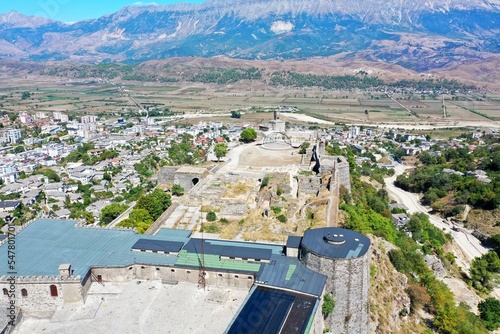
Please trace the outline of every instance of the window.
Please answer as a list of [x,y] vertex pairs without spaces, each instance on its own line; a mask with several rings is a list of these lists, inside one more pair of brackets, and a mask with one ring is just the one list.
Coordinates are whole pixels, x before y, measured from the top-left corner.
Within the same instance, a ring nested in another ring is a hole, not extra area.
[[233,276],[236,278],[239,278],[239,276],[237,275]]
[[160,268],[156,268],[156,271],[160,271]]
[[26,289],[21,289],[21,294],[23,298],[28,297],[28,293]]
[[97,275],[97,279],[98,283],[102,283],[103,282],[102,277],[102,275]]
[[57,297],[58,295],[58,291],[56,286],[54,285],[50,285],[50,293],[52,297]]
[[171,272],[175,272],[175,269],[171,269]]
[[8,295],[8,290],[5,288],[3,288],[3,293],[4,295]]
[[220,277],[224,276],[222,274],[218,274],[219,278]]
[[145,267],[143,266],[141,266],[141,269],[145,269]]

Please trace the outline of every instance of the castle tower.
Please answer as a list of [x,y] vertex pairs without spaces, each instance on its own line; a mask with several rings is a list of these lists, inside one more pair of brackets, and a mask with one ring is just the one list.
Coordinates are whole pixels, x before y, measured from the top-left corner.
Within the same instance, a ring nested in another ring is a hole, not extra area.
[[325,326],[335,333],[354,334],[369,334],[369,311],[368,306],[370,275],[369,261],[370,257],[370,240],[364,235],[347,229],[328,227],[306,231],[302,239],[299,252],[299,259],[309,268],[328,277],[326,283],[324,293],[331,294],[335,301],[335,307],[333,312],[325,321]]

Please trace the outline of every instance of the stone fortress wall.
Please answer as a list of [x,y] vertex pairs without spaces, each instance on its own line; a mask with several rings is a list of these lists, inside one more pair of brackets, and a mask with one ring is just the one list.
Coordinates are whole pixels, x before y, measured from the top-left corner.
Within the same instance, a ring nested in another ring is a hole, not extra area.
[[[136,279],[141,280],[160,280],[166,284],[175,284],[182,282],[198,284],[199,270],[194,268],[186,268],[162,266],[155,266],[143,264],[135,264],[127,267],[112,267],[92,268],[83,280],[78,276],[48,276],[16,277],[15,286],[15,300],[16,306],[21,308],[24,315],[39,318],[50,318],[59,307],[68,304],[85,302],[91,283],[124,282]],[[232,273],[207,269],[205,277],[207,286],[215,286],[223,288],[239,288],[250,289],[254,282],[254,274]],[[9,303],[9,296],[5,293],[10,291],[11,286],[7,276],[0,276],[0,289],[4,291],[0,296],[0,302],[6,305]]]
[[328,277],[325,288],[324,293],[329,293],[335,301],[334,313],[325,320],[325,327],[329,328],[333,333],[356,334],[369,334],[369,318],[368,307],[370,276],[369,264],[370,252],[367,252],[363,257],[352,259],[329,259],[310,253],[305,254],[301,260],[307,267]]

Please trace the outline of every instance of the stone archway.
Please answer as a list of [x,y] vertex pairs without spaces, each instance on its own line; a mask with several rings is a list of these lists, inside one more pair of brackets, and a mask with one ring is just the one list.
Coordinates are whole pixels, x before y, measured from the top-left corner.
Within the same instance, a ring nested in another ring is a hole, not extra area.
[[197,178],[193,178],[192,181],[192,185],[195,186],[199,183],[199,179]]

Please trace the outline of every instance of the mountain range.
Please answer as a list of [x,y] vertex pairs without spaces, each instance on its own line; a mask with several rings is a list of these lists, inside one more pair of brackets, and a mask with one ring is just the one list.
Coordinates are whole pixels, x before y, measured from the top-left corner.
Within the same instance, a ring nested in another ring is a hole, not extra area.
[[345,59],[352,57],[400,65],[416,71],[425,71],[468,61],[485,59],[500,53],[500,0],[283,0],[208,0],[201,4],[154,5],[139,7],[125,7],[116,13],[70,24],[11,12],[0,15],[0,58],[27,61],[55,61],[65,60],[98,63],[105,61],[135,62],[176,57],[210,57],[221,56],[244,59],[300,59],[340,55]]

